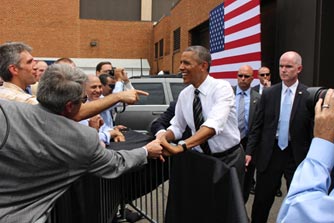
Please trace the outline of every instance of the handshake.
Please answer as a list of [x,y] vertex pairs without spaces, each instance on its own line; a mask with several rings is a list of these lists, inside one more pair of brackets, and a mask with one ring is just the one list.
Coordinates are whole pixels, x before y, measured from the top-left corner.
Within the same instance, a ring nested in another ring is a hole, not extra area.
[[164,133],[161,133],[156,136],[156,139],[147,144],[145,147],[147,150],[149,159],[150,158],[154,158],[154,159],[158,158],[163,162],[165,161],[163,156],[169,156],[177,154],[182,152],[186,150],[186,147],[181,145],[177,145],[170,143],[166,140],[166,136],[165,138]]

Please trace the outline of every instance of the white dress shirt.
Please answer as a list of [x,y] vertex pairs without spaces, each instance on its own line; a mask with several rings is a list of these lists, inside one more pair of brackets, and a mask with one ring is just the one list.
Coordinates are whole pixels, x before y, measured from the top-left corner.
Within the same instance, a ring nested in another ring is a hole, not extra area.
[[[212,153],[222,152],[236,145],[240,142],[240,135],[238,125],[235,102],[235,98],[233,90],[229,82],[219,79],[215,79],[209,75],[204,82],[200,85],[198,89],[200,92],[199,96],[201,100],[202,107],[202,111],[204,118],[204,122],[202,125],[215,129],[215,135],[208,140],[209,145]],[[175,116],[171,121],[171,125],[168,129],[174,133],[175,139],[180,139],[187,125],[189,126],[193,134],[196,132],[194,122],[193,113],[194,85],[189,85],[179,95],[175,110]],[[197,146],[192,149],[202,152],[201,146]]]

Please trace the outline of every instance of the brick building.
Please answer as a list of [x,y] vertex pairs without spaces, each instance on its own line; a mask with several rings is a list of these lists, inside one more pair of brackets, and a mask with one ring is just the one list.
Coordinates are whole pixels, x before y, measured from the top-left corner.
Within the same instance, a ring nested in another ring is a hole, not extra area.
[[[180,54],[187,46],[196,44],[209,47],[209,12],[225,0],[80,0],[65,1],[37,0],[28,1],[22,0],[6,1],[0,0],[2,12],[0,18],[0,43],[8,41],[22,41],[30,45],[34,48],[33,56],[42,57],[98,58],[147,59],[151,69],[150,73],[155,74],[161,70],[177,73],[179,64]],[[309,85],[317,85],[334,86],[334,79],[331,73],[331,55],[334,50],[334,32],[332,28],[334,19],[334,1],[330,0],[307,1],[299,0],[292,1],[288,0],[261,0],[261,19],[262,63],[272,68],[274,82],[279,80],[277,73],[279,55],[286,50],[297,50],[303,57],[304,70],[301,78],[303,82]]]
[[[168,9],[160,15],[167,14],[155,26],[152,20],[153,13],[145,13],[145,9],[150,9],[158,7],[154,0],[149,1],[145,0],[139,1],[143,4],[140,13],[144,17],[134,18],[123,17],[125,21],[108,20],[101,16],[105,11],[94,8],[83,0],[63,1],[39,0],[27,1],[23,0],[7,1],[1,0],[2,14],[0,18],[0,43],[11,41],[22,41],[33,47],[33,56],[38,57],[50,57],[57,58],[61,57],[80,58],[123,58],[136,59],[143,58],[148,59],[152,74],[162,70],[177,71],[179,49],[174,53],[173,49],[172,34],[175,29],[181,28],[181,50],[188,46],[188,35],[186,31],[208,19],[208,12],[223,1],[213,0],[201,7],[202,0],[193,0],[169,1],[169,5],[163,6]],[[117,5],[118,9],[111,6],[109,10],[112,15],[115,11],[132,15],[139,10],[138,6],[122,0],[123,4]],[[163,55],[154,60],[154,45],[163,39]],[[103,6],[103,2],[95,1],[98,8]],[[93,13],[82,13],[90,8]],[[81,17],[96,17],[96,19]],[[171,9],[170,15],[167,11]],[[173,63],[175,68],[171,69]]]

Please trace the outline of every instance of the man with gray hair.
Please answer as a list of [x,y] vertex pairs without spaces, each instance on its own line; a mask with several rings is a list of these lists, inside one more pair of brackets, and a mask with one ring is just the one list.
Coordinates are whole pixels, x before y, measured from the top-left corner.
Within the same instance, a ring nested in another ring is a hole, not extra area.
[[143,147],[124,151],[105,150],[100,144],[96,130],[73,121],[80,109],[84,92],[84,83],[88,77],[79,69],[63,64],[55,64],[50,66],[40,80],[37,95],[38,105],[5,100],[0,99],[0,103],[2,112],[0,116],[0,138],[2,143],[0,150],[0,173],[1,177],[0,186],[0,222],[45,222],[55,202],[70,186],[74,182],[87,172],[103,178],[115,178],[127,171],[147,163],[147,157],[158,158],[162,153],[162,148],[158,140],[152,141]]
[[[25,93],[24,90],[30,85],[36,83],[36,62],[31,54],[32,48],[24,43],[16,42],[6,43],[0,46],[0,75],[4,81],[4,85],[0,87],[0,98],[32,104],[38,104],[36,97]],[[146,92],[138,90],[130,90],[113,94],[88,104],[83,104],[80,108],[79,112],[76,113],[74,120],[79,121],[88,118],[100,113],[120,101],[128,104],[132,104],[138,100],[138,94],[147,95]]]

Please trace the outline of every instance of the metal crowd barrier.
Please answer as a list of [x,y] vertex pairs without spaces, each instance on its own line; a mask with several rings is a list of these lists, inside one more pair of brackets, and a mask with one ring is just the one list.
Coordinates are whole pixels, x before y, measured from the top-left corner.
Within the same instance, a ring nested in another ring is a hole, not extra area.
[[149,162],[146,168],[140,173],[133,173],[127,176],[124,176],[124,185],[130,185],[128,189],[126,194],[130,196],[130,199],[126,200],[129,206],[139,213],[150,222],[164,222],[165,214],[168,192],[168,181],[170,173],[170,159],[166,159],[166,163],[162,164],[160,161],[156,160]]
[[148,164],[139,169],[123,175],[115,179],[103,179],[89,175],[84,177],[78,182],[71,186],[71,188],[58,199],[52,211],[47,223],[100,223],[123,222],[127,219],[125,207],[138,213],[141,218],[145,218],[149,222],[164,222],[168,188],[168,182],[170,169],[170,158],[164,163],[158,160],[149,160]]

